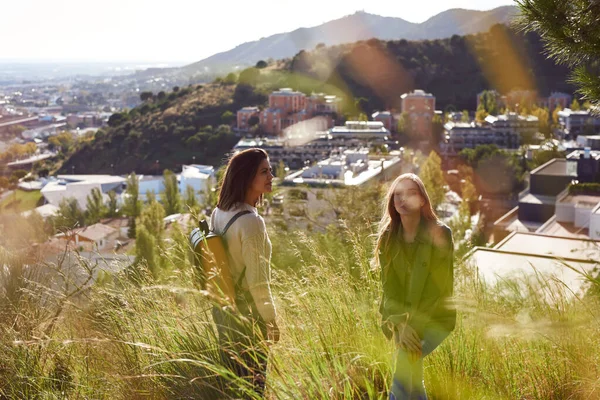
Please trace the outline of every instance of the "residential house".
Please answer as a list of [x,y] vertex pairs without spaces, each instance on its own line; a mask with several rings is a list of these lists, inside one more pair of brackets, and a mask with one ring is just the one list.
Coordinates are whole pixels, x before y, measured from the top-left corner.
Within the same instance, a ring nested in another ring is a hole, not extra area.
[[93,251],[114,250],[115,241],[120,237],[120,231],[107,225],[101,223],[97,223],[92,225],[67,231],[56,236],[65,240],[71,241],[76,247],[81,246],[84,251]]
[[514,208],[494,222],[494,239],[497,241],[513,231],[534,232],[554,215],[557,197],[571,182],[577,179],[577,162],[573,160],[561,159],[553,159],[530,172],[529,188],[519,194],[519,201],[518,206]]

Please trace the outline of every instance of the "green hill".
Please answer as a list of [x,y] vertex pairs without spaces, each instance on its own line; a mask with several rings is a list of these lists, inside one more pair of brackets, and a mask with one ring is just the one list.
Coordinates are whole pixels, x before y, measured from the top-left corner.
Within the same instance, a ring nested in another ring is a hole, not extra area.
[[178,169],[183,164],[192,162],[218,165],[239,139],[231,132],[230,127],[224,123],[229,121],[223,114],[229,111],[234,115],[239,108],[249,105],[263,104],[267,97],[246,85],[207,84],[175,90],[169,94],[162,92],[152,96],[141,105],[127,112],[112,114],[108,127],[97,131],[93,140],[82,143],[80,148],[61,166],[59,173],[69,173],[73,166],[78,173],[111,174],[125,174],[133,171],[143,174],[160,174],[165,169]]

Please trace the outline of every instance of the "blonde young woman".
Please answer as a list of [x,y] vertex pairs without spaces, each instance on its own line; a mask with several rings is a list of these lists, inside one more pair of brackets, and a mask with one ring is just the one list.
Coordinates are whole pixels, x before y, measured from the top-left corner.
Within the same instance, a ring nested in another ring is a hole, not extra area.
[[382,328],[386,337],[394,339],[396,346],[396,365],[389,400],[414,399],[427,399],[423,379],[423,358],[434,350],[449,334],[455,327],[456,313],[449,303],[453,290],[453,243],[451,230],[438,220],[432,208],[428,194],[420,178],[413,174],[403,174],[392,183],[384,201],[383,217],[380,223],[375,252],[380,267],[383,291],[380,307],[382,318]]
[[[258,214],[257,208],[264,194],[272,191],[273,174],[267,153],[263,149],[253,148],[238,153],[229,160],[220,188],[217,208],[212,212],[210,220],[211,230],[218,232],[226,231],[224,238],[227,245],[228,257],[233,279],[236,284],[236,313],[216,306],[213,309],[213,319],[217,327],[223,362],[227,365],[239,376],[251,382],[259,395],[264,393],[268,354],[264,341],[276,342],[279,338],[279,331],[276,322],[276,310],[270,287],[271,276],[270,261],[272,248],[263,218]],[[244,213],[231,224],[234,217],[240,213]]]

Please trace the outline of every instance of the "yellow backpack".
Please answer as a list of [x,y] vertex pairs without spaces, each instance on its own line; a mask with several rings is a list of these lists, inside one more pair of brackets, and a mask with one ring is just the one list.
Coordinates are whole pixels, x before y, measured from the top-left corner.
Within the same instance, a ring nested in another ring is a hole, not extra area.
[[206,220],[200,221],[200,227],[194,229],[190,235],[190,240],[195,256],[195,263],[198,279],[202,288],[207,291],[210,298],[223,305],[229,305],[235,307],[235,302],[236,290],[245,273],[242,273],[238,283],[234,284],[228,260],[228,256],[224,236],[227,231],[238,218],[251,212],[246,210],[238,213],[231,218],[221,233],[210,231]]

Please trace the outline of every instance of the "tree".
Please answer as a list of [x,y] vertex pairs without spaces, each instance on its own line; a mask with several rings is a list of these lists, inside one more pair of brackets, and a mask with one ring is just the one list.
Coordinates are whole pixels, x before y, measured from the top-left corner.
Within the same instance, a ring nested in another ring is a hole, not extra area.
[[13,179],[17,181],[25,177],[28,173],[26,170],[18,169],[20,170],[15,170],[10,176],[15,178]]
[[557,127],[559,123],[559,117],[558,113],[563,110],[559,103],[555,108],[552,113],[552,121],[554,126]]
[[550,125],[550,121],[549,110],[546,108],[535,108],[531,113],[538,118],[538,126],[539,132],[543,133],[547,137],[549,137],[551,132]]
[[570,109],[573,111],[578,111],[582,108],[581,107],[577,99],[573,99],[572,103],[571,104]]
[[59,209],[57,215],[54,219],[54,223],[57,230],[65,230],[83,226],[85,221],[84,212],[80,208],[76,199],[74,198],[64,198],[59,204]]
[[147,206],[143,210],[140,215],[138,223],[138,228],[142,227],[146,229],[149,234],[158,239],[162,239],[164,232],[164,224],[165,212],[162,206],[157,201],[153,201]]
[[109,199],[106,212],[106,216],[112,218],[118,216],[118,203],[116,191],[112,190],[107,193],[109,194],[108,195]]
[[477,122],[483,122],[488,115],[489,115],[484,106],[480,104],[476,112],[475,118]]
[[442,141],[444,141],[444,125],[443,120],[441,116],[436,114],[432,119],[432,143],[431,143],[434,148],[437,148]]
[[463,110],[461,120],[461,122],[470,122],[470,118],[468,110]]
[[162,265],[161,253],[164,249],[163,241],[165,212],[163,207],[157,202],[155,197],[151,195],[151,201],[143,210],[138,218],[136,232],[136,263],[145,261],[154,277],[158,279]]
[[412,125],[410,117],[408,113],[405,112],[404,111],[398,121],[398,132],[403,134],[408,135],[412,133]]
[[487,113],[491,115],[498,115],[498,108],[496,92],[495,91],[485,90],[482,94],[480,104]]
[[231,85],[236,84],[237,80],[237,76],[235,73],[231,72],[223,79],[223,82],[228,85]]
[[268,64],[263,60],[261,60],[257,62],[255,67],[259,69],[261,69],[266,68]]
[[179,213],[182,211],[182,207],[181,198],[176,175],[170,170],[165,170],[163,174],[164,191],[160,193],[161,200],[163,204],[165,211],[166,215],[170,215]]
[[110,116],[108,122],[108,126],[111,127],[116,127],[125,122],[128,118],[127,114],[128,113],[125,112],[121,113],[115,113]]
[[221,116],[221,121],[225,124],[230,124],[235,120],[235,116],[231,111],[227,110]]
[[578,92],[583,95],[584,99],[588,100],[596,106],[600,105],[600,24],[598,24],[597,17],[600,13],[600,1],[531,0],[516,0],[521,12],[517,20],[521,29],[528,32],[535,31],[540,35],[549,56],[559,63],[567,66],[572,69],[572,80],[578,87]]
[[251,85],[257,84],[256,83],[256,82],[260,74],[260,71],[256,68],[252,67],[244,70],[240,73],[238,81],[240,83]]
[[461,186],[462,197],[464,201],[468,202],[470,204],[474,204],[477,200],[478,196],[477,191],[470,177],[466,177],[462,183]]
[[276,171],[276,177],[283,181],[283,180],[287,174],[286,167],[283,161],[281,160],[280,160],[277,166]]
[[153,93],[148,91],[145,91],[140,94],[140,100],[143,102],[147,102],[145,101],[149,100],[153,98]]
[[257,126],[259,123],[259,117],[255,115],[252,115],[248,120],[248,124],[250,127]]
[[139,182],[135,173],[133,173],[128,176],[126,183],[126,187],[124,199],[124,206],[123,210],[125,215],[129,217],[129,225],[128,236],[131,238],[135,238],[136,230],[136,219],[140,216],[142,209],[142,203],[139,199]]
[[67,153],[71,149],[74,144],[74,140],[72,135],[68,132],[63,132],[55,136],[53,136],[48,139],[49,148],[58,150],[63,153]]
[[197,210],[199,207],[199,203],[194,189],[191,185],[187,185],[186,190],[184,202],[185,208],[186,211]]
[[434,210],[443,202],[445,194],[445,188],[444,190],[445,182],[444,175],[441,166],[441,159],[436,152],[432,151],[421,168],[419,175],[422,180],[429,195],[432,206]]
[[87,225],[91,225],[96,223],[104,216],[106,212],[106,208],[104,204],[102,193],[99,188],[93,188],[91,192],[87,197],[87,203],[85,220]]

